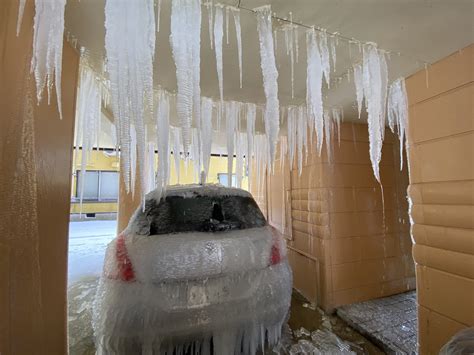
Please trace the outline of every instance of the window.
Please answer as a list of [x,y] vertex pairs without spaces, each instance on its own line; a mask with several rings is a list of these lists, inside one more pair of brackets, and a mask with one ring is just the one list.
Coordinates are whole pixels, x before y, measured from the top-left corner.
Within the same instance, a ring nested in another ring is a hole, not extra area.
[[[119,183],[119,172],[113,171],[86,171],[85,174],[84,187],[83,200],[96,201],[115,201],[118,199]],[[76,199],[81,199],[82,178],[81,171],[77,171],[77,176]]]
[[[218,178],[219,184],[223,185],[224,186],[228,186],[228,174],[226,173],[218,173]],[[232,176],[232,187],[237,187],[236,180],[236,176],[234,173]]]

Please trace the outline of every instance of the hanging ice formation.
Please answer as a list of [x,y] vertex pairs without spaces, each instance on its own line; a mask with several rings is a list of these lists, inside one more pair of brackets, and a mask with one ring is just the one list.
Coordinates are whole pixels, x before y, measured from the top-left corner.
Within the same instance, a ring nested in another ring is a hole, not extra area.
[[338,137],[338,144],[340,147],[340,130],[343,117],[343,109],[341,108],[332,108],[332,112],[331,110],[333,120],[336,125]]
[[329,41],[330,47],[331,57],[332,61],[333,71],[334,73],[336,70],[336,50],[337,38],[336,36],[332,36],[330,42]]
[[143,199],[145,183],[145,128],[144,121],[146,116],[151,116],[153,109],[153,60],[155,49],[155,16],[153,0],[141,0],[132,2],[116,0],[107,0],[105,8],[105,26],[106,30],[105,45],[107,60],[107,66],[110,82],[111,105],[116,123],[118,143],[120,150],[121,170],[127,192],[130,191],[131,181],[135,174],[131,170],[131,160],[136,158],[132,152],[134,148],[131,144],[131,125],[133,124],[136,131],[137,153],[141,182],[141,194]]
[[218,78],[219,91],[221,102],[223,102],[223,59],[222,52],[223,30],[223,9],[222,5],[218,4],[215,8],[214,23],[214,47],[216,59],[216,66]]
[[[62,120],[61,91],[62,53],[63,47],[64,19],[64,12],[66,0],[53,0],[47,1],[39,0],[35,0],[34,32],[33,37],[33,52],[31,62],[31,70],[34,74],[36,85],[38,103],[41,101],[44,88],[47,87],[48,99],[48,104],[50,103],[51,95],[51,90],[54,82],[57,100],[57,104],[60,117]],[[17,25],[17,34],[20,28],[25,4],[22,0],[19,7],[19,17]]]
[[177,179],[177,182],[179,185],[180,181],[180,158],[181,144],[180,140],[181,134],[180,129],[176,127],[172,127],[173,141],[173,155],[175,167],[175,171]]
[[146,144],[145,155],[145,179],[144,193],[148,193],[155,189],[156,185],[154,162],[155,164],[155,146],[154,142],[149,142]]
[[331,112],[327,110],[325,110],[323,115],[324,119],[325,140],[326,146],[326,152],[328,160],[328,162],[332,162],[332,146],[331,141],[333,130],[333,121],[331,116]]
[[366,44],[363,49],[363,85],[368,117],[369,143],[369,152],[374,174],[378,182],[380,183],[379,165],[382,153],[382,146],[385,128],[385,114],[387,94],[387,89],[388,73],[384,54],[379,51],[375,44]]
[[[251,177],[253,172],[252,165],[252,160],[254,149],[255,124],[256,118],[256,105],[252,103],[247,103],[246,106],[247,111],[246,114],[247,143],[247,148],[246,161],[247,169],[249,177]],[[250,188],[250,178],[249,180],[249,190]]]
[[306,98],[308,118],[311,134],[314,128],[316,129],[317,147],[318,154],[321,155],[324,131],[322,92],[322,87],[323,67],[321,59],[321,55],[316,40],[316,33],[314,29],[309,29],[306,34],[307,54],[307,78],[306,87],[307,89]]
[[279,130],[279,118],[280,120],[278,93],[278,72],[276,67],[272,27],[271,9],[270,6],[264,6],[259,8],[255,9],[257,18],[257,26],[259,37],[261,64],[266,102],[264,115],[265,131],[267,136],[270,162],[272,165],[275,158],[275,154]]
[[300,176],[302,172],[303,162],[303,147],[306,146],[307,132],[307,122],[305,118],[304,109],[303,107],[298,107],[297,130],[297,160],[298,172]]
[[364,96],[364,91],[363,93],[364,88],[362,66],[361,64],[358,64],[353,67],[354,78],[354,82],[356,91],[356,96],[358,108],[358,115],[359,119],[360,119],[362,107]]
[[295,26],[291,24],[290,25],[286,25],[283,29],[285,35],[285,39],[286,53],[288,57],[289,55],[290,61],[291,85],[291,93],[293,99],[294,97],[294,72],[295,52],[295,48],[294,50],[295,44],[295,36],[294,34],[295,30]]
[[403,169],[403,148],[406,146],[405,137],[408,120],[408,102],[404,78],[399,78],[390,85],[388,97],[388,121],[390,129],[395,133],[395,126],[397,126],[400,148],[400,169]]
[[287,114],[287,140],[289,155],[289,166],[291,170],[294,163],[296,144],[297,136],[297,126],[296,113],[297,107],[293,106],[289,106]]
[[212,1],[213,0],[206,2],[205,5],[207,9],[208,15],[208,29],[209,33],[210,45],[211,49],[213,49],[213,41],[214,43],[213,36],[213,25],[214,21],[213,14],[213,9],[214,7]]
[[237,121],[240,113],[238,103],[234,101],[225,102],[226,130],[227,149],[228,159],[228,186],[231,187],[232,185],[233,157],[234,155],[234,145]]
[[96,79],[96,75],[88,66],[83,63],[81,58],[80,68],[79,71],[80,75],[79,84],[77,95],[76,118],[76,153],[81,146],[81,169],[79,183],[80,181],[80,208],[82,213],[82,203],[84,195],[85,179],[84,179],[86,168],[90,153],[95,145],[98,147],[98,139],[100,132],[101,106],[101,96],[100,87]]
[[16,35],[19,36],[20,31],[23,17],[26,0],[19,0],[19,5],[17,21]]
[[329,88],[330,84],[330,58],[328,45],[327,34],[326,30],[322,30],[319,34],[319,47],[321,55],[322,68],[324,77],[327,85]]
[[269,145],[268,139],[265,135],[261,134],[256,134],[254,138],[254,155],[255,167],[256,189],[256,196],[261,196],[263,192],[264,186],[265,176],[267,169],[267,164],[269,161]]
[[169,142],[170,132],[170,108],[169,97],[165,92],[161,91],[158,94],[158,100],[156,114],[156,123],[158,158],[158,164],[156,184],[156,192],[157,194],[156,199],[158,200],[166,194],[166,187],[169,182],[169,170],[170,146]]
[[162,0],[157,0],[156,11],[156,32],[159,32],[160,28],[160,24],[161,10],[161,6]]
[[232,12],[234,20],[236,34],[238,49],[238,56],[239,70],[240,88],[242,88],[242,45],[241,32],[240,11],[238,8],[232,8]]
[[177,93],[177,114],[179,125],[182,129],[184,151],[187,152],[191,143],[191,129],[193,117],[197,121],[199,121],[201,107],[200,106],[200,49],[201,27],[201,7],[200,0],[173,0],[171,14],[171,32],[170,39],[172,52],[176,67],[177,84],[178,88]]
[[202,98],[201,105],[201,138],[203,166],[204,177],[202,183],[206,183],[205,182],[208,176],[212,144],[212,119],[213,103],[211,99],[207,98]]
[[236,132],[235,138],[236,162],[235,174],[236,178],[236,185],[237,189],[242,187],[243,167],[243,160],[245,153],[245,145],[244,134],[240,132]]

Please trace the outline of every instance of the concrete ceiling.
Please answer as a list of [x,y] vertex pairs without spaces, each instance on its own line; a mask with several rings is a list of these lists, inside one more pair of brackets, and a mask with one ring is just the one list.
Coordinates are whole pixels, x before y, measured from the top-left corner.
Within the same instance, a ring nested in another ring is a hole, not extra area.
[[[350,38],[375,42],[382,48],[399,54],[393,54],[388,62],[390,78],[405,77],[423,68],[425,62],[432,63],[474,42],[474,0],[358,0],[223,0],[221,3],[250,9],[270,3],[276,16],[286,18],[291,10],[295,22],[322,27]],[[239,74],[235,33],[232,16],[230,14],[229,44],[224,43],[224,95],[226,99],[264,103],[264,98],[255,15],[251,12],[241,9],[243,53],[243,89],[239,88]],[[104,55],[104,10],[105,0],[68,0],[66,8],[66,29],[78,39],[78,43],[88,49],[98,69]],[[299,62],[295,64],[295,99],[291,98],[289,57],[285,54],[283,34],[278,37],[277,64],[279,71],[279,96],[281,105],[304,103],[306,93],[306,56],[304,28],[299,31],[300,47]],[[169,43],[171,0],[162,0],[160,31],[157,36],[156,54],[154,67],[155,83],[171,91],[176,91],[175,67]],[[201,86],[203,95],[218,98],[218,91],[215,57],[209,43],[207,11],[203,6],[201,42]],[[352,82],[344,81],[325,90],[325,106],[343,106],[346,120],[356,119],[355,92]],[[360,59],[358,45],[352,44],[350,52],[348,42],[340,40],[337,50],[337,65],[333,76],[339,76]],[[281,25],[278,21],[274,21],[274,29]]]

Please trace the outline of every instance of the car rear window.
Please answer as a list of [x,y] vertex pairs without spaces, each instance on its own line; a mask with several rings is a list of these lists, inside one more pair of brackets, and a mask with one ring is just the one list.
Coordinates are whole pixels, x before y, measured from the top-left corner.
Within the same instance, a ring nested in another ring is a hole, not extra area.
[[191,198],[186,198],[179,196],[168,196],[158,204],[153,205],[145,211],[146,219],[149,223],[149,235],[189,232],[217,232],[229,230],[261,227],[266,225],[266,221],[255,201],[251,197],[235,196],[221,196],[217,197],[203,196],[199,196]]

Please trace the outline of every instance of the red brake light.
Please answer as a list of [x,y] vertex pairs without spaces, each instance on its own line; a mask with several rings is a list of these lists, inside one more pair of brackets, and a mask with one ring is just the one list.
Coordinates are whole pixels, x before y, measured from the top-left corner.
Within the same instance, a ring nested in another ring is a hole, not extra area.
[[135,277],[134,272],[131,261],[128,255],[125,242],[125,238],[124,234],[120,234],[117,239],[116,248],[116,257],[118,273],[117,277],[123,281],[134,281]]

